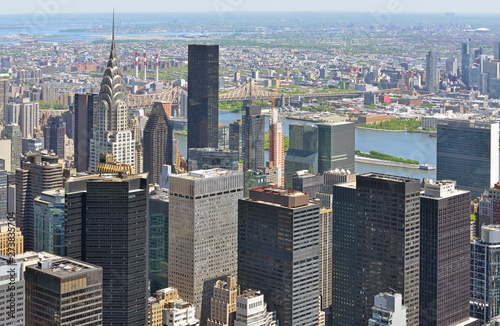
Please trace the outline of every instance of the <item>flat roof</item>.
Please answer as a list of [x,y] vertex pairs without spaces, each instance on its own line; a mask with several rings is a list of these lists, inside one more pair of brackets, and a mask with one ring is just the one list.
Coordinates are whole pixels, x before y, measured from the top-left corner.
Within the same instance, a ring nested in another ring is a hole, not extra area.
[[228,175],[238,174],[240,172],[238,171],[229,170],[225,169],[215,168],[214,169],[202,170],[191,171],[185,174],[177,175],[173,175],[170,177],[192,180],[198,180],[202,179],[213,178]]
[[420,181],[421,180],[412,178],[399,176],[385,174],[372,172],[370,173],[361,174],[360,176],[365,177],[369,177],[382,180],[400,182],[405,182],[416,181],[420,183]]

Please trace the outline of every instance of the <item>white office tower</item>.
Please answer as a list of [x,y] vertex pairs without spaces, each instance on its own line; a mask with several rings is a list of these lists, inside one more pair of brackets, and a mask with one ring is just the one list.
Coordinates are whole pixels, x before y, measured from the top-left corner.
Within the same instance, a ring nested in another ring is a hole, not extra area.
[[210,303],[215,282],[220,279],[225,279],[230,275],[237,275],[238,221],[238,199],[243,198],[243,173],[235,171],[220,169],[191,171],[187,174],[171,175],[169,179],[170,204],[169,209],[169,255],[168,282],[170,286],[178,289],[180,297],[194,304],[196,308],[196,317],[204,323],[210,316]]
[[0,325],[25,325],[25,282],[22,262],[12,259],[11,261],[8,257],[0,256],[0,294],[1,292],[0,301]]
[[163,325],[168,326],[199,326],[199,320],[195,316],[195,307],[191,304],[181,299],[178,299],[173,302],[167,303],[168,308],[163,309],[162,314]]
[[97,108],[94,112],[94,120],[93,137],[90,141],[90,157],[89,168],[90,172],[96,172],[101,153],[112,153],[114,161],[124,164],[132,166],[137,174],[135,151],[135,142],[132,131],[129,129],[128,120],[128,99],[126,93],[125,84],[120,67],[118,62],[114,38],[114,21],[113,24],[113,33],[111,51],[108,63],[101,84],[99,95],[100,99]]
[[406,326],[406,307],[402,305],[402,295],[398,293],[394,294],[388,293],[379,293],[375,298],[374,306],[372,308],[372,317],[369,321],[369,326],[380,326],[384,325],[401,326]]
[[279,324],[277,318],[276,311],[267,311],[267,305],[264,301],[264,295],[258,291],[252,290],[247,290],[237,297],[236,318],[234,322],[234,326],[278,326]]

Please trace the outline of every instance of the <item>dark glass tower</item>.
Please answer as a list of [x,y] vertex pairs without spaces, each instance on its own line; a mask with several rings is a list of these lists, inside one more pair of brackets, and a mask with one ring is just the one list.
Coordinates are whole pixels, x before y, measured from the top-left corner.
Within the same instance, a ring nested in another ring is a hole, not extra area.
[[311,173],[314,174],[318,172],[318,129],[315,125],[299,124],[291,124],[289,127],[289,149],[287,152],[285,159],[285,187],[288,188],[292,187],[292,179],[294,174],[298,171],[303,170],[307,170]]
[[371,309],[374,305],[374,297],[382,292],[392,291],[403,295],[404,304],[407,308],[407,326],[419,326],[419,269],[420,259],[419,255],[420,245],[420,180],[376,173],[367,173],[356,177],[356,271],[357,295],[355,311],[356,313],[354,325],[366,325],[372,314]]
[[193,44],[188,46],[188,148],[218,148],[218,98],[219,76],[219,45],[195,45]]
[[64,153],[65,142],[66,126],[61,117],[59,116],[49,118],[48,122],[44,129],[44,134],[45,148],[49,151],[53,151],[59,158],[63,159],[65,158]]
[[319,311],[319,243],[320,209],[319,205],[310,203],[308,194],[263,186],[251,189],[249,198],[239,200],[238,211],[238,281],[242,288],[258,288],[273,305],[277,312],[280,325],[286,325],[317,326]]
[[103,271],[103,325],[127,325],[144,326],[147,322],[148,274],[148,181],[147,174],[141,174],[129,176],[125,174],[110,176],[87,176],[76,178],[70,178],[66,183],[66,244],[67,254],[77,256],[83,260],[102,267]]
[[243,170],[245,172],[249,170],[257,171],[259,167],[263,167],[265,165],[264,152],[264,146],[265,140],[264,136],[265,132],[265,121],[264,117],[261,113],[261,107],[257,106],[247,106],[245,115],[243,115],[242,124],[242,148]]
[[149,172],[149,177],[150,183],[160,184],[160,176],[162,172],[162,167],[164,164],[173,165],[173,128],[161,102],[156,102],[154,105],[151,113],[144,129],[143,143],[144,153],[144,161],[143,166],[144,172]]
[[471,69],[473,62],[473,55],[470,48],[470,40],[468,40],[461,43],[461,75],[462,81],[466,84],[464,85],[470,86],[471,82]]
[[84,172],[88,171],[89,165],[90,140],[92,136],[93,121],[94,109],[97,105],[98,101],[98,94],[76,94],[74,99],[75,115],[75,127],[74,152],[75,166],[78,172]]
[[455,325],[463,323],[469,319],[470,311],[469,301],[470,283],[470,192],[456,189],[453,181],[442,181],[424,184],[424,190],[421,194],[420,213],[420,301],[420,325]]
[[493,186],[499,179],[499,124],[487,122],[464,120],[448,120],[438,120],[437,127],[437,180],[454,180],[459,188],[471,191],[471,198],[474,199],[480,196],[483,191]]
[[355,165],[355,127],[354,123],[348,122],[340,122],[338,123],[322,123],[318,124],[318,173],[322,173],[329,170],[342,169],[348,170],[354,173]]

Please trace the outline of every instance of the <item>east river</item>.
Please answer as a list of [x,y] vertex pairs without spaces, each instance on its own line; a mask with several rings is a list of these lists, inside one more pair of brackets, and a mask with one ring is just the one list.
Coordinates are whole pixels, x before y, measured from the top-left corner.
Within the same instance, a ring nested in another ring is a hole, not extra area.
[[[355,134],[355,138],[356,149],[364,152],[375,151],[402,158],[416,160],[423,164],[436,164],[436,138],[431,137],[427,134],[417,133],[379,131],[361,129],[356,129]],[[356,163],[356,173],[376,172],[403,176],[412,177],[420,179],[425,178],[430,178],[435,179],[436,175],[435,170],[428,171],[417,169],[412,169],[363,163]],[[219,112],[219,122],[223,123],[227,125],[242,117],[242,113],[224,112]],[[182,135],[175,135],[179,142],[179,150],[184,157],[187,153],[187,145],[186,136]],[[311,122],[283,119],[284,135],[288,136],[289,125],[295,123],[302,123],[313,124]],[[269,118],[266,116],[266,131],[269,127]],[[268,152],[266,151],[266,161],[268,158]]]

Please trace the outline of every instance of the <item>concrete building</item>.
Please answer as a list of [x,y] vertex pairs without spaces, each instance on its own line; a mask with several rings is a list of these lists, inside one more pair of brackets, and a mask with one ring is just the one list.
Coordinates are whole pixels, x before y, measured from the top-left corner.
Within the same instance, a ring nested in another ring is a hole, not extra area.
[[19,125],[22,133],[23,138],[30,138],[34,136],[34,132],[39,129],[39,102],[31,102],[29,98],[16,98],[14,103],[9,103],[5,105],[5,124],[15,124]]
[[[19,227],[15,227],[14,232],[11,230],[9,231],[9,221],[3,219],[0,223],[0,256],[9,256],[9,251],[14,252],[15,256],[24,252],[24,238],[21,232]],[[14,233],[14,238],[11,234]],[[12,242],[12,237],[14,239]],[[11,224],[10,228],[12,228]]]
[[500,314],[500,283],[497,272],[500,259],[500,226],[496,225],[488,225],[481,228],[481,238],[471,242],[471,250],[470,301],[470,315],[478,319],[484,324]]
[[240,286],[247,289],[254,289],[258,287],[273,305],[277,312],[278,318],[283,325],[318,325],[319,313],[319,250],[320,228],[319,205],[310,203],[308,195],[301,192],[274,187],[265,186],[251,189],[249,198],[239,199],[238,216],[238,275]]
[[52,189],[41,192],[41,195],[36,197],[34,201],[34,250],[38,252],[42,251],[61,256],[66,256],[65,249],[65,214],[64,189]]
[[192,171],[187,174],[170,176],[169,247],[169,266],[168,275],[169,285],[178,288],[181,297],[193,303],[196,308],[196,318],[200,319],[202,325],[206,325],[206,321],[210,316],[210,301],[213,295],[213,287],[216,281],[231,275],[236,275],[237,269],[237,255],[238,233],[237,200],[243,196],[243,174],[239,172],[220,169]]
[[[333,235],[332,231],[333,221],[332,208],[322,207],[320,209],[320,228],[319,251],[319,281],[320,303],[320,308],[329,318],[333,295],[332,288],[333,271],[332,268],[334,263],[332,253],[333,255],[333,249],[332,245]],[[318,199],[313,200],[313,202],[317,203],[322,201]]]
[[139,170],[136,164],[136,142],[133,137],[132,130],[129,129],[128,120],[128,102],[126,96],[125,84],[119,64],[117,54],[114,38],[114,21],[113,24],[113,31],[110,55],[101,85],[99,93],[99,102],[94,112],[94,116],[93,135],[90,144],[89,172],[96,172],[101,153],[111,153],[116,161],[134,167],[134,172],[138,172]]
[[12,144],[10,139],[0,139],[0,157],[4,162],[4,169],[9,172],[13,171],[12,170],[12,166],[11,164],[12,162],[12,154],[11,152],[12,148]]
[[17,224],[20,228],[22,233],[25,238],[24,245],[26,250],[34,250],[34,202],[36,197],[41,195],[43,191],[59,188],[63,186],[62,166],[58,162],[58,157],[54,155],[44,155],[32,153],[27,155],[21,169],[16,170],[16,218]]
[[367,323],[370,316],[374,297],[380,292],[390,288],[403,295],[403,302],[407,309],[407,326],[419,326],[419,301],[420,255],[420,183],[419,179],[414,179],[376,173],[368,173],[357,176],[356,185],[355,221],[356,225],[356,276],[357,280],[355,309],[356,313],[355,324],[360,325]]
[[322,123],[318,124],[318,173],[322,173],[329,170],[342,169],[354,171],[355,165],[355,125],[351,122],[339,122],[337,123]]
[[7,325],[22,326],[27,325],[25,317],[26,317],[26,305],[25,282],[25,277],[23,269],[23,263],[21,260],[11,259],[7,256],[0,256],[0,293],[3,293],[0,297],[0,309],[2,312],[0,318],[0,325]]
[[237,151],[217,149],[215,148],[196,148],[188,150],[188,171],[192,171],[206,169],[212,169],[216,168],[223,169],[238,171],[239,155]]
[[226,326],[233,325],[236,317],[236,305],[237,297],[240,293],[240,289],[234,276],[228,276],[226,281],[220,280],[215,283],[213,291],[214,293],[211,302],[211,315],[207,322],[207,326]]
[[427,325],[469,325],[470,308],[469,304],[470,280],[470,192],[457,189],[454,181],[437,181],[432,183],[426,182],[420,197],[420,317],[420,323]]
[[385,325],[400,326],[406,326],[406,320],[407,308],[403,304],[402,295],[398,293],[394,294],[388,293],[381,293],[375,296],[374,302],[374,306],[372,308],[372,317],[369,321],[368,326],[381,326]]
[[39,138],[26,139],[22,138],[22,152],[23,154],[30,153],[41,153],[44,148],[44,138],[42,137],[37,137]]
[[242,119],[242,147],[243,173],[250,169],[256,171],[261,167],[265,166],[264,151],[264,145],[265,139],[264,137],[265,119],[261,112],[261,107],[257,106],[247,106],[246,111]]
[[439,89],[439,73],[437,67],[437,62],[438,60],[437,53],[430,50],[426,56],[426,87],[427,91],[436,93]]
[[7,219],[8,205],[8,175],[7,171],[4,170],[0,170],[0,221],[5,220]]
[[278,113],[278,110],[272,107],[270,120],[269,139],[269,160],[272,164],[278,168],[278,172],[279,176],[277,186],[284,186],[285,170],[284,150],[283,135],[283,123],[281,118]]
[[178,290],[169,286],[168,288],[161,289],[156,291],[153,297],[150,297],[148,301],[148,321],[147,326],[163,326],[167,325],[172,326],[199,326],[199,320],[195,318],[195,311],[194,306],[180,298],[178,294]]
[[437,133],[437,180],[455,180],[459,188],[471,191],[471,198],[475,199],[486,189],[491,188],[499,179],[499,123],[465,120],[449,120],[438,120]]
[[45,324],[50,325],[102,325],[103,297],[103,271],[101,267],[67,257],[59,257],[45,258],[43,253],[40,253],[38,264],[26,266],[25,276],[26,280],[26,325],[33,325]]
[[236,298],[236,319],[234,322],[234,326],[275,326],[280,325],[275,311],[268,311],[266,302],[264,300],[264,295],[260,291],[252,290],[246,290]]
[[11,142],[11,157],[10,164],[11,170],[13,173],[17,169],[21,167],[20,162],[21,164],[22,146],[22,134],[19,125],[13,124],[7,124],[2,132],[2,138],[8,138]]

